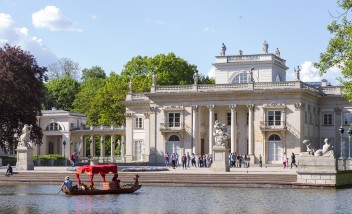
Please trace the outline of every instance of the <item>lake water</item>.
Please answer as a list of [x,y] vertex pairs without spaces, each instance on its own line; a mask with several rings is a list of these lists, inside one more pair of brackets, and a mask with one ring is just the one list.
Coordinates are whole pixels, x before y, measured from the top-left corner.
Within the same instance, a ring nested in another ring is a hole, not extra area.
[[209,188],[201,187],[158,187],[144,186],[135,193],[122,195],[69,196],[62,193],[55,195],[59,191],[59,186],[49,185],[15,185],[11,186],[0,186],[0,213],[58,213],[62,214],[67,213],[188,213],[209,213],[213,214],[224,213],[286,213],[290,214],[295,213],[352,213],[352,189],[335,190],[293,189],[265,188],[231,188],[213,187]]

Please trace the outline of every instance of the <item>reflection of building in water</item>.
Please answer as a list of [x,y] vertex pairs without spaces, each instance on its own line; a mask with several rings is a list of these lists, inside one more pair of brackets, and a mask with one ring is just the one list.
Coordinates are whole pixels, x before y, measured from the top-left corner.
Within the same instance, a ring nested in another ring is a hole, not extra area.
[[285,60],[273,54],[266,53],[264,54],[242,55],[226,55],[216,56],[213,64],[215,68],[215,85],[181,85],[152,87],[151,92],[139,93],[128,93],[124,102],[126,106],[126,161],[136,161],[141,160],[140,145],[144,145],[143,161],[163,163],[163,157],[166,152],[170,154],[176,151],[180,156],[184,153],[206,154],[212,152],[212,148],[215,144],[213,135],[215,121],[219,120],[221,124],[225,123],[228,133],[227,145],[230,151],[250,155],[252,162],[258,163],[260,153],[263,157],[263,162],[267,164],[281,163],[283,153],[289,154],[293,152],[297,154],[306,149],[301,142],[308,138],[315,148],[322,148],[324,138],[328,138],[339,155],[339,134],[337,130],[340,124],[344,124],[346,131],[351,121],[352,106],[341,96],[342,87],[328,86],[326,79],[316,83],[309,83],[287,79],[287,71],[294,77],[294,71],[286,66]]

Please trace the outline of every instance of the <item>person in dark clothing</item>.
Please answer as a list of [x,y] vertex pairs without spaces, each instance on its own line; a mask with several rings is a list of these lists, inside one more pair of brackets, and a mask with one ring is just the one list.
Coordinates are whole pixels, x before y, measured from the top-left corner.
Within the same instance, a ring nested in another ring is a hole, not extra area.
[[295,155],[292,151],[291,158],[291,168],[292,170],[292,165],[295,165],[297,169],[298,166],[296,164]]
[[13,175],[13,170],[10,164],[7,165],[7,170],[5,176],[8,176]]

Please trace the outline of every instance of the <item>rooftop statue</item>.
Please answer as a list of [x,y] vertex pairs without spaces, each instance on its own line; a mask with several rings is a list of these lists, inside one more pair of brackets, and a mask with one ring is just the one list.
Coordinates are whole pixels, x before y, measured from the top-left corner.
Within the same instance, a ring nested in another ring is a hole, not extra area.
[[222,43],[221,53],[220,54],[221,56],[225,56],[226,51],[226,47],[224,43]]
[[226,146],[228,135],[227,129],[225,124],[221,125],[219,121],[217,120],[216,119],[214,127],[215,129],[214,137],[215,139],[215,145],[218,146],[222,146],[226,147]]
[[300,81],[300,68],[298,65],[296,70],[296,68],[294,68],[295,80],[296,81]]
[[30,148],[32,147],[32,144],[30,140],[30,134],[32,127],[32,125],[25,124],[22,130],[22,135],[21,133],[20,139],[18,145],[19,146],[24,146]]
[[194,80],[194,84],[197,84],[199,80],[199,75],[197,69],[194,73],[193,78]]
[[276,48],[275,54],[277,57],[281,57],[280,54],[280,52],[278,48]]
[[243,51],[241,50],[239,50],[239,56],[242,56],[243,55]]
[[155,86],[156,84],[157,78],[157,74],[153,74],[152,77],[152,86]]
[[132,93],[132,88],[133,84],[132,86],[132,80],[130,80],[129,85],[129,92]]
[[268,49],[269,45],[266,40],[265,40],[263,44],[263,50],[265,54],[268,54]]

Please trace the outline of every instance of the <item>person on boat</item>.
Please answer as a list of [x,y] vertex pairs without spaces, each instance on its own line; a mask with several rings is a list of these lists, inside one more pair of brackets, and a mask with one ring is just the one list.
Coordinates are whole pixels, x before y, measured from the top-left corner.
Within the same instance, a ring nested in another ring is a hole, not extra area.
[[113,180],[109,183],[117,185],[118,190],[120,187],[120,179],[119,179],[114,176],[112,179]]
[[7,165],[7,170],[5,176],[8,176],[13,175],[13,170],[10,164]]
[[65,180],[62,185],[61,188],[62,190],[63,188],[71,190],[73,186],[72,187],[72,182],[69,177],[70,176],[66,176],[65,179]]

